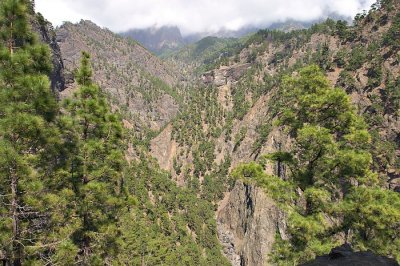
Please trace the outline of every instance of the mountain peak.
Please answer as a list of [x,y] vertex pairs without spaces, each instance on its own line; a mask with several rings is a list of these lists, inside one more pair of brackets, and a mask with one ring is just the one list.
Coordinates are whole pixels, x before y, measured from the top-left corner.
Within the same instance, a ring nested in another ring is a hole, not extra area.
[[162,26],[160,27],[154,26],[148,28],[142,29],[133,29],[123,33],[121,33],[122,36],[129,37],[136,40],[148,49],[157,54],[160,54],[166,51],[172,50],[176,50],[184,45],[184,41],[180,29],[176,26]]

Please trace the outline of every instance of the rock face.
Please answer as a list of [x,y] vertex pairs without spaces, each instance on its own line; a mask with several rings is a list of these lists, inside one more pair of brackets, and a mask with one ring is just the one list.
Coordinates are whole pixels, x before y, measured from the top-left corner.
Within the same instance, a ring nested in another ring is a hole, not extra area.
[[151,141],[151,148],[152,154],[157,160],[161,168],[168,170],[173,168],[173,160],[176,153],[177,147],[177,143],[171,139],[172,130],[172,126],[168,125],[156,138]]
[[247,71],[250,66],[250,64],[246,63],[244,64],[237,65],[229,67],[225,66],[224,66],[219,69],[207,72],[202,75],[202,80],[206,85],[210,85],[212,84],[218,87],[221,86],[228,84],[228,82],[234,82],[240,79],[241,76]]
[[279,233],[283,239],[287,239],[286,228],[285,215],[269,197],[259,188],[238,181],[232,191],[226,195],[225,199],[221,203],[217,215],[217,225],[219,238],[224,248],[224,254],[231,262],[233,266],[260,266],[268,263],[268,254],[271,250],[274,242],[276,233]]
[[57,29],[57,40],[64,58],[64,63],[69,83],[63,96],[70,94],[76,86],[73,83],[72,73],[78,67],[82,50],[91,53],[95,80],[108,96],[113,108],[121,110],[137,128],[149,128],[153,130],[158,130],[170,121],[177,114],[179,106],[175,96],[180,75],[172,66],[166,64],[134,41],[123,38],[106,29],[101,28],[89,21],[82,20],[79,24],[66,23]]
[[333,249],[329,255],[321,256],[317,257],[314,261],[303,264],[303,266],[398,266],[399,264],[393,259],[385,258],[387,257],[378,256],[369,251],[363,252],[354,252],[348,243],[339,247]]
[[56,36],[55,32],[51,23],[47,21],[40,15],[35,15],[37,16],[33,18],[31,23],[34,31],[37,33],[41,41],[49,45],[52,53],[52,59],[53,69],[50,75],[51,87],[53,91],[57,94],[65,89],[64,66],[60,48],[56,40]]

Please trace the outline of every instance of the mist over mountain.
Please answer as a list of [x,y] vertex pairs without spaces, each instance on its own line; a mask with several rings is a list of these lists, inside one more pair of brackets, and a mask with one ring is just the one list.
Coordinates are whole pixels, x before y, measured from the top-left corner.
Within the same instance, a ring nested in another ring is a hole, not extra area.
[[144,29],[133,29],[128,31],[120,34],[123,36],[129,37],[137,41],[154,53],[159,54],[163,52],[176,50],[182,47],[186,43],[182,36],[180,29],[176,26],[164,26],[160,27],[152,27]]
[[125,37],[129,37],[137,41],[145,47],[157,55],[160,55],[180,50],[186,45],[189,45],[197,42],[206,37],[231,38],[240,38],[256,32],[261,29],[267,29],[280,30],[286,32],[297,30],[310,28],[314,24],[320,23],[328,18],[335,20],[341,20],[346,21],[350,24],[352,22],[352,18],[335,13],[331,13],[325,17],[316,20],[302,21],[289,19],[282,22],[278,21],[268,25],[261,25],[257,26],[249,25],[244,26],[236,30],[232,30],[225,28],[221,28],[216,31],[202,31],[183,34],[181,30],[178,26],[155,26],[144,28],[131,29],[119,34]]
[[188,44],[197,42],[204,38],[208,37],[229,38],[240,38],[249,34],[257,32],[261,27],[251,26],[246,26],[236,30],[231,30],[224,28],[219,29],[218,31],[212,32],[207,32],[207,31],[195,33],[190,34],[184,37],[184,38]]
[[178,26],[162,26],[160,27],[154,26],[149,28],[139,29],[133,29],[120,33],[121,36],[132,38],[157,55],[165,54],[166,53],[180,50],[186,45],[195,43],[206,37],[231,38],[239,38],[249,34],[257,32],[260,28],[251,26],[245,27],[235,31],[226,29],[221,29],[215,32],[200,32],[183,35]]

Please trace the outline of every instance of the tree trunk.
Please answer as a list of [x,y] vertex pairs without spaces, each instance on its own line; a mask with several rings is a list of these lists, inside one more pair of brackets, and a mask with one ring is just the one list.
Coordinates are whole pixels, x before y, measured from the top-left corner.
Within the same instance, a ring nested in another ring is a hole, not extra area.
[[14,266],[21,266],[22,250],[22,246],[20,240],[20,223],[19,219],[18,200],[18,178],[15,167],[10,168],[12,198],[11,202],[12,224],[12,233],[13,237],[12,242],[13,258],[12,258]]
[[13,22],[11,22],[10,29],[10,35],[8,41],[8,46],[10,54],[13,55],[14,51],[14,43],[13,28]]

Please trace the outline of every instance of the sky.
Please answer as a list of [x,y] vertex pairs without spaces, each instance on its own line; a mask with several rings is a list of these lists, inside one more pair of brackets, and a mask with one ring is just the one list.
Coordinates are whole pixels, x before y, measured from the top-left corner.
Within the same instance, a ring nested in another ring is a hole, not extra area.
[[134,28],[158,27],[168,25],[177,25],[185,35],[200,32],[215,32],[222,29],[235,30],[248,26],[267,26],[273,23],[289,20],[310,21],[326,17],[329,13],[334,13],[348,17],[353,17],[358,13],[368,9],[376,0],[36,0],[36,10],[41,13],[57,27],[65,21],[78,22],[82,19],[88,19],[101,26],[117,32],[121,32]]

